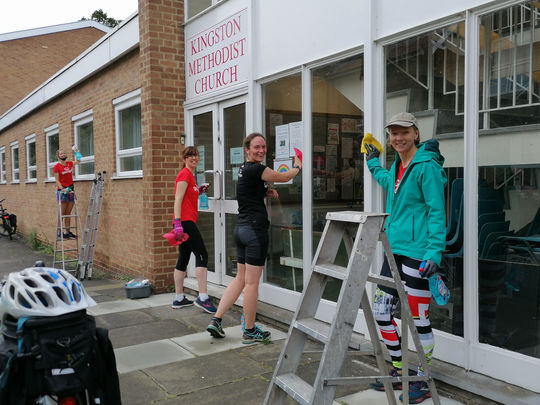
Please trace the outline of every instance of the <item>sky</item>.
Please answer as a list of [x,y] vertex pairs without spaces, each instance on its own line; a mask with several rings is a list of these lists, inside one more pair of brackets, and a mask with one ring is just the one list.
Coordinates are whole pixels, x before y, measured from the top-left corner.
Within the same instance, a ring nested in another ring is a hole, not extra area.
[[123,20],[130,15],[137,11],[138,0],[0,0],[0,34],[5,33],[78,21],[83,17],[89,18],[95,10],[102,9],[108,16],[118,20]]

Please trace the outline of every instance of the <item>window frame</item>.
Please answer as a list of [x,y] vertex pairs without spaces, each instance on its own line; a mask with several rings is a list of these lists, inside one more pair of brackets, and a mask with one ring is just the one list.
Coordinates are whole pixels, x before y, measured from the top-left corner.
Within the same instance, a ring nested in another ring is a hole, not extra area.
[[[36,135],[35,133],[25,137],[26,153],[26,162],[27,172],[26,183],[37,183],[37,158],[36,139]],[[30,165],[30,144],[34,143],[34,152],[36,161],[34,165]],[[31,177],[31,171],[35,171],[35,177]]]
[[[18,141],[14,141],[10,143],[11,163],[11,184],[19,184],[20,182],[20,154],[19,143]],[[15,150],[17,150],[17,168],[15,168],[15,164],[14,153]],[[17,179],[15,179],[15,175],[17,175]]]
[[1,146],[3,147],[0,147],[0,184],[6,184],[6,173],[7,171],[5,167],[6,161],[5,156],[5,146]]
[[53,161],[49,161],[50,151],[50,144],[49,140],[52,136],[59,135],[59,128],[57,123],[44,129],[46,140],[46,152],[47,168],[47,172],[46,176],[48,181],[55,181],[53,170],[53,168],[57,162],[57,160]]
[[112,102],[114,107],[115,121],[116,160],[116,177],[126,178],[139,177],[143,177],[143,170],[121,171],[121,159],[129,157],[142,156],[142,130],[141,133],[141,146],[133,148],[119,150],[120,140],[120,116],[121,112],[131,107],[141,104],[141,90],[137,89],[113,100]]
[[[91,122],[93,125],[93,111],[94,110],[90,109],[72,117],[72,121],[74,126],[74,142],[75,146],[79,147],[80,141],[79,137],[78,128],[82,126]],[[89,174],[80,174],[80,168],[80,164],[90,163],[95,163],[95,155],[90,155],[88,156],[83,156],[80,161],[79,165],[75,165],[75,179],[95,179],[95,173]],[[92,127],[92,143],[94,143],[94,139],[93,126]]]

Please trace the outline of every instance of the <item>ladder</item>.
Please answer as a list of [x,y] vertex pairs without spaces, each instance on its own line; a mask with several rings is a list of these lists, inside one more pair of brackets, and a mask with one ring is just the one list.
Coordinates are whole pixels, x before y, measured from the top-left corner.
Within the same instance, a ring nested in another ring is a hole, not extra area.
[[[396,401],[391,382],[403,381],[404,388],[412,381],[427,381],[434,404],[440,405],[439,397],[407,302],[407,298],[384,228],[386,214],[367,213],[355,211],[327,212],[327,221],[313,260],[311,276],[303,292],[278,361],[264,401],[265,405],[284,404],[287,396],[304,405],[327,405],[332,403],[338,385],[355,384],[362,382],[383,382],[388,403],[395,405]],[[401,301],[403,362],[404,375],[400,377],[390,377],[383,354],[383,343],[379,340],[377,327],[366,291],[366,282],[373,282],[395,288]],[[338,377],[353,333],[353,328],[360,306],[365,317],[380,375],[360,377]],[[296,373],[307,338],[323,343],[324,347],[316,376],[312,384],[301,379]],[[341,280],[342,284],[332,322],[328,323],[314,319],[326,285],[329,280]],[[393,278],[370,274],[369,270],[379,241],[381,241],[389,262]],[[414,339],[417,356],[424,371],[425,376],[408,376],[407,328]],[[334,264],[342,240],[349,255],[347,267]],[[408,390],[403,389],[403,403],[409,403]]]
[[92,277],[94,255],[100,214],[102,205],[104,183],[106,176],[106,171],[98,173],[96,178],[94,179],[90,196],[84,230],[82,236],[81,248],[79,256],[79,260],[76,271],[76,277],[82,280],[86,278],[91,279]]
[[[80,219],[78,211],[77,197],[74,191],[69,192],[74,194],[74,205],[70,215],[63,215],[62,212],[61,199],[58,199],[56,235],[52,267],[56,268],[60,268],[59,265],[61,262],[61,267],[64,271],[74,272],[75,266],[70,266],[66,268],[69,264],[78,262],[79,242],[78,244],[79,229],[81,229]],[[73,239],[64,237],[65,232],[71,232],[71,230],[75,230],[76,237]],[[64,227],[64,218],[73,218],[74,222],[70,220],[70,224],[69,228]],[[69,255],[70,259],[66,254]]]

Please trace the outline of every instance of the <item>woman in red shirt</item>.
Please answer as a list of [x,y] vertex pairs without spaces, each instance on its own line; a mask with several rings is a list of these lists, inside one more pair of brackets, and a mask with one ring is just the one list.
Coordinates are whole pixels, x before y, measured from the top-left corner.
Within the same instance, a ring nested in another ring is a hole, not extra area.
[[[58,163],[53,168],[53,172],[55,177],[57,189],[57,201],[61,201],[61,206],[62,216],[64,216],[64,230],[63,239],[78,237],[71,232],[70,223],[71,218],[69,216],[73,208],[75,195],[74,196],[73,172],[74,164],[80,164],[79,160],[72,161],[68,161],[66,152],[62,149],[57,151]],[[60,231],[58,228],[57,235],[60,238]]]
[[[216,313],[216,308],[207,293],[207,276],[208,254],[204,242],[196,224],[198,213],[198,199],[200,190],[195,181],[194,174],[199,161],[199,152],[195,146],[190,146],[185,148],[182,154],[184,162],[184,167],[177,175],[175,187],[174,218],[174,230],[177,240],[184,241],[179,247],[179,256],[174,270],[175,298],[171,307],[176,309],[190,306],[194,304],[208,313]],[[192,252],[195,256],[196,274],[199,290],[199,295],[195,302],[188,299],[183,295],[183,288],[187,267]],[[186,234],[190,237],[185,239]]]

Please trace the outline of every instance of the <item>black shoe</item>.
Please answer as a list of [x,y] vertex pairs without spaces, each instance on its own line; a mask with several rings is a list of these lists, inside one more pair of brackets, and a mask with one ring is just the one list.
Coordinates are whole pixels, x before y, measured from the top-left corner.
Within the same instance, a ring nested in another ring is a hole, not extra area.
[[206,330],[210,333],[212,337],[217,338],[224,338],[225,334],[222,328],[222,322],[219,318],[213,317],[210,324],[208,326]]
[[64,233],[63,235],[63,239],[69,239],[70,238],[69,233]]
[[[381,382],[376,382],[369,385],[374,389],[374,390],[384,392],[385,390],[384,384]],[[402,381],[397,381],[399,382],[392,382],[393,389],[396,390],[402,390],[403,386]],[[397,368],[396,370],[395,368],[390,371],[389,375],[392,377],[399,377],[402,375],[398,373]]]
[[255,325],[252,331],[245,330],[243,334],[243,339],[242,343],[244,344],[248,344],[267,341],[270,339],[271,333],[268,331],[263,331],[259,326]]
[[68,233],[69,237],[74,239],[77,238],[77,235],[73,234],[70,230]]
[[[426,399],[431,398],[431,393],[426,382],[424,381],[416,381],[411,383],[410,382],[409,391],[409,404],[417,404],[422,402]],[[399,399],[403,402],[403,394],[401,394]]]
[[185,297],[184,297],[182,301],[174,300],[171,306],[171,308],[176,309],[178,309],[191,306],[193,305],[193,301],[189,300]]

